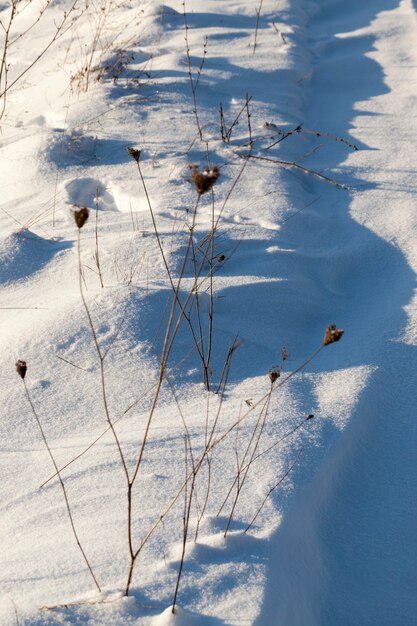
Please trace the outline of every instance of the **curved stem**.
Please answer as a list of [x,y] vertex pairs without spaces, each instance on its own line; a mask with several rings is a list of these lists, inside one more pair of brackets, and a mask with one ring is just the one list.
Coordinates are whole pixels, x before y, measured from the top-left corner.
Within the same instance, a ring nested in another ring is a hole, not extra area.
[[49,445],[39,417],[36,411],[30,396],[25,380],[22,379],[26,395],[33,414],[35,418],[43,440],[58,477],[60,483],[64,498],[72,531],[77,544],[95,584],[100,593],[101,589],[79,539],[76,529],[65,486],[63,481],[53,454]]

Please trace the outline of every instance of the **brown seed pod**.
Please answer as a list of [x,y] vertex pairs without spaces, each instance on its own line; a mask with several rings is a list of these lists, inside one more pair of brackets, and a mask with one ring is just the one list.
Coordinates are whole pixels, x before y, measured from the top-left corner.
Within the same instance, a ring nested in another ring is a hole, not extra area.
[[217,256],[217,262],[222,263],[226,258],[224,254],[221,254]]
[[309,414],[306,418],[306,420],[310,420],[314,418],[314,414]]
[[26,361],[22,360],[18,360],[16,363],[16,370],[19,375],[22,379],[24,379],[26,374],[27,368],[27,366]]
[[332,324],[327,327],[323,341],[323,345],[326,346],[332,343],[336,342],[340,340],[344,333],[344,330],[340,329],[337,328],[336,324]]
[[78,228],[81,229],[89,218],[89,209],[86,207],[79,207],[75,208],[73,213],[74,217],[74,219]]
[[274,384],[281,374],[280,369],[277,367],[273,367],[269,372],[269,377],[272,384]]
[[129,147],[127,149],[130,156],[138,163],[141,155],[141,150],[135,148]]
[[204,172],[200,172],[198,165],[194,164],[190,166],[192,172],[191,176],[197,192],[200,196],[201,195],[211,190],[214,184],[217,180],[220,174],[218,166],[214,166],[213,168],[206,167]]

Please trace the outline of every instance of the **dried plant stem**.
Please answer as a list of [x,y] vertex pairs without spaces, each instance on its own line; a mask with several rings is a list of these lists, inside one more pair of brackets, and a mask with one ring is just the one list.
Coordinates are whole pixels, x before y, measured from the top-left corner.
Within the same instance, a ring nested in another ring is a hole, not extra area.
[[190,53],[189,40],[188,33],[189,29],[187,17],[186,6],[185,0],[182,1],[184,21],[185,31],[186,55],[188,72],[190,83],[193,102],[193,111],[195,118],[199,136],[200,140],[203,140],[202,128],[200,123],[197,106],[196,91],[204,61],[205,56],[206,52],[206,45],[205,43],[203,59],[199,72],[198,76],[196,81],[194,81],[192,73],[192,69]]
[[160,363],[158,382],[151,407],[144,435],[140,449],[135,469],[131,480],[134,482],[136,478],[142,461],[144,450],[147,440],[150,426],[163,381],[168,360],[179,324],[181,317],[181,311],[177,321],[174,327],[174,321],[177,299],[188,259],[194,230],[196,215],[200,197],[198,196],[194,210],[187,244],[183,259],[182,265],[175,290],[173,301],[165,335]]
[[255,32],[253,50],[254,54],[256,50],[258,37],[259,23],[261,13],[263,4],[263,0],[260,0],[260,2],[259,6],[256,11],[256,17]]
[[253,457],[249,463],[245,463],[248,454],[259,424],[261,418],[265,407],[265,403],[262,407],[251,436],[242,460],[237,463],[237,473],[234,480],[225,497],[217,513],[217,518],[221,514],[236,484],[240,482],[240,476],[242,472],[248,469],[250,464],[254,460]]
[[[231,364],[231,358],[238,345],[237,341],[231,348],[231,353],[224,374],[220,398],[215,418],[211,427],[210,432],[206,438],[206,444],[203,451],[198,459],[193,462],[193,467],[186,477],[183,483],[179,488],[169,504],[156,520],[149,528],[136,551],[131,556],[131,561],[129,569],[128,578],[124,593],[127,596],[129,592],[136,560],[141,551],[155,531],[175,505],[181,495],[187,487],[190,481],[195,481],[203,463],[208,457],[212,450],[217,446],[235,429],[258,407],[270,396],[271,390],[255,403],[242,415],[221,435],[216,438],[215,437],[224,399],[224,396]],[[281,386],[285,384],[296,374],[308,365],[321,351],[327,344],[323,342],[303,363],[289,374],[277,384],[274,385],[273,391],[275,391]],[[139,459],[141,462],[143,452],[156,404],[156,399],[159,394],[161,386],[159,385],[151,408],[146,432],[145,433],[146,437],[142,442]],[[326,332],[326,338],[333,327],[331,325]],[[136,468],[135,479],[140,466],[140,461]],[[335,333],[340,333],[344,332],[336,329]],[[251,462],[252,462],[258,457],[254,455]],[[168,350],[168,353],[173,344],[171,343]],[[262,451],[258,456],[267,452]],[[336,337],[332,341],[339,341]],[[295,429],[286,435],[289,436]],[[161,358],[161,366],[164,361]],[[163,377],[160,377],[161,384]],[[296,428],[301,427],[300,423]]]
[[235,126],[238,125],[240,118],[247,108],[248,105],[252,99],[252,96],[248,98],[246,95],[246,99],[244,104],[236,116],[230,127],[227,129],[226,123],[225,121],[223,109],[221,101],[219,106],[221,126],[221,130],[222,140],[225,142],[230,142],[231,138],[232,132]]
[[94,57],[99,45],[102,32],[108,17],[111,1],[107,4],[107,0],[103,5],[97,12],[98,18],[96,23],[93,28],[94,34],[93,40],[91,45],[91,49],[89,53],[85,67],[85,92],[88,92],[90,78]]
[[[68,23],[77,6],[79,0],[75,0],[68,10],[64,12],[62,20],[57,24],[55,24],[55,32],[49,41],[33,61],[29,63],[29,65],[17,75],[15,79],[10,82],[7,79],[7,48],[8,38],[3,47],[2,64],[4,75],[3,86],[0,85],[0,99],[3,98],[2,109],[0,113],[0,120],[3,116],[5,111],[5,99],[7,94],[13,86],[23,78],[24,75],[34,67],[58,39],[62,37],[73,24],[73,19],[69,25]],[[14,8],[14,12],[15,14],[17,4],[16,0],[12,0]],[[8,37],[9,39],[11,23],[10,24]],[[13,22],[14,14],[11,19]],[[79,17],[78,15],[75,19]]]
[[249,158],[268,162],[276,164],[281,166],[285,168],[296,169],[305,173],[321,179],[327,182],[340,189],[348,190],[348,187],[345,185],[340,183],[334,179],[323,174],[316,170],[311,169],[301,165],[295,161],[289,161],[278,159],[271,158],[258,155],[246,155],[242,158]]
[[238,339],[237,336],[229,347],[223,366],[218,385],[215,392],[217,395],[224,387],[224,382],[228,374],[230,367],[230,362],[234,352],[238,345]]
[[[262,407],[257,420],[243,457],[241,461],[238,460],[237,471],[237,488],[235,496],[227,522],[224,533],[224,537],[226,537],[228,531],[241,493],[260,442],[261,436],[265,426],[270,404],[273,388],[273,383],[271,383],[271,389]],[[246,463],[247,458],[249,457],[249,461]],[[245,469],[243,467],[246,462]]]
[[271,149],[280,143],[287,138],[293,135],[298,135],[305,134],[312,135],[316,137],[324,137],[344,144],[355,151],[358,151],[359,149],[356,145],[343,138],[326,132],[304,129],[301,124],[295,128],[289,131],[277,130],[274,136],[279,136],[279,139],[277,139],[271,144],[266,147],[265,150]]
[[[212,442],[211,447],[215,447],[219,444],[238,426],[258,407],[266,400],[270,392],[268,392],[258,400],[242,415],[218,438]],[[322,343],[313,353],[294,370],[291,372],[284,378],[274,385],[273,392],[274,393],[282,386],[286,384],[289,380],[302,370],[322,351],[325,346]]]
[[97,186],[96,190],[95,205],[95,252],[94,257],[96,264],[99,276],[100,284],[103,289],[104,287],[103,276],[102,274],[100,261],[99,250],[98,221],[99,223],[99,190]]
[[197,268],[196,256],[196,252],[194,242],[192,242],[192,255],[191,255],[194,273],[194,281],[195,285],[194,292],[194,298],[197,320],[198,329],[200,338],[198,342],[199,346],[198,352],[200,357],[203,364],[203,373],[204,383],[207,390],[210,390],[210,381],[207,370],[205,352],[204,347],[205,343],[200,311],[199,290]]
[[[236,429],[241,423],[247,419],[249,415],[267,399],[270,391],[263,396],[257,401],[245,412],[220,436],[216,438],[214,437],[223,402],[230,364],[230,359],[224,378],[223,386],[218,409],[215,420],[203,451],[200,456],[195,462],[193,470],[188,476],[164,511],[150,527],[143,539],[140,548],[141,550],[155,531],[175,505],[185,488],[188,482],[192,479],[193,473],[198,473],[203,463],[210,453]],[[321,351],[325,347],[322,343],[302,364],[274,385],[273,392],[285,384],[295,375],[305,368]],[[303,421],[292,429],[277,442],[276,441],[270,449],[292,434],[302,426],[306,420]],[[252,461],[269,451],[269,448],[259,453]]]
[[174,323],[179,291],[191,248],[200,196],[198,194],[192,217],[191,223],[189,226],[189,235],[179,275],[175,289],[171,310],[165,334],[160,362],[159,376],[141,443],[135,467],[132,476],[128,480],[128,519],[129,537],[130,563],[127,581],[125,586],[124,595],[127,596],[129,592],[136,560],[144,544],[142,542],[137,550],[134,550],[131,530],[132,526],[132,490],[140,469],[151,426],[165,375],[168,360],[180,323],[186,302],[182,305],[176,323]]
[[245,535],[248,531],[252,526],[261,512],[271,494],[281,485],[291,472],[298,463],[302,454],[303,448],[301,448],[297,456],[293,462],[287,470],[275,485],[269,489],[265,497],[251,521],[244,531],[243,531]]
[[288,43],[284,34],[280,31],[274,21],[273,23],[272,21],[272,25],[275,30],[277,33],[281,38],[284,45],[287,45]]
[[95,585],[100,593],[101,589],[79,539],[76,529],[66,489],[54,456],[48,442],[39,417],[37,413],[28,390],[26,382],[23,377],[22,380],[24,387],[25,393],[31,409],[36,421],[49,456],[55,469],[63,494],[68,515],[73,535],[84,560],[90,573]]
[[78,252],[78,268],[79,288],[80,294],[91,332],[95,349],[97,354],[99,365],[101,393],[105,416],[108,423],[118,450],[123,470],[128,482],[129,478],[127,465],[121,445],[113,423],[111,419],[108,404],[106,384],[105,369],[104,364],[106,355],[102,352],[94,325],[89,307],[84,294],[83,283],[83,275],[81,257],[81,229],[78,228],[77,250]]
[[[52,0],[47,0],[44,6],[40,8],[37,16],[35,20],[23,31],[13,39],[10,42],[10,46],[11,46],[21,39],[41,20],[43,15],[48,8],[52,2]],[[20,15],[31,3],[27,3],[19,12]]]
[[[111,430],[111,426],[110,425],[86,447],[77,455],[60,468],[60,473],[80,458],[95,446],[95,444]],[[117,423],[129,412],[136,406],[155,389],[157,383],[156,382],[149,387],[118,416],[112,423],[113,427]],[[175,365],[172,369],[178,368],[190,355],[187,355],[177,363]],[[39,488],[42,488],[58,474],[55,473],[46,480]]]
[[1,27],[4,34],[4,39],[1,62],[0,65],[0,90],[3,89],[3,100],[0,113],[0,120],[3,116],[5,111],[8,80],[8,71],[9,67],[8,62],[8,53],[10,42],[10,36],[13,23],[17,10],[17,0],[11,0],[11,4],[9,18],[8,22],[6,26],[1,21]]
[[211,467],[211,459],[209,454],[205,458],[207,466],[207,472],[206,491],[204,501],[197,519],[196,528],[194,537],[194,541],[197,541],[200,525],[206,511],[209,499],[211,488],[211,478],[212,474]]
[[[159,515],[157,520],[149,529],[145,535],[136,551],[131,557],[131,561],[129,569],[128,577],[124,592],[125,597],[129,594],[130,587],[136,560],[144,546],[157,528],[163,521],[166,516],[173,507],[184,490],[187,486],[190,480],[195,480],[200,469],[205,459],[213,446],[212,441],[214,437],[221,412],[230,364],[226,374],[217,412],[207,443],[203,452],[198,460],[193,462],[193,468],[163,513]],[[142,442],[138,463],[135,470],[134,478],[135,480],[142,460],[143,452],[156,404],[157,397],[159,393],[161,386],[159,386],[155,394],[149,416],[148,423],[146,427],[145,436]],[[173,346],[171,343],[169,349]]]
[[[189,496],[187,487],[185,488],[184,501],[183,526],[183,537],[181,557],[174,593],[172,607],[172,613],[175,613],[175,608],[184,564],[185,558],[186,546],[188,535],[191,509],[195,487],[196,475],[195,467],[193,461],[192,479],[191,477],[190,491]],[[191,443],[186,435],[184,438],[185,450],[185,470],[186,484],[188,485],[188,447],[191,454]]]
[[148,206],[150,213],[154,231],[157,242],[172,291],[175,295],[176,300],[182,312],[182,314],[190,329],[194,344],[200,358],[202,358],[200,346],[196,336],[194,328],[191,321],[190,316],[186,314],[185,307],[181,305],[179,298],[179,291],[175,286],[163,247],[150,198],[147,187],[140,164],[140,156],[136,161],[139,174],[142,185],[147,201]]
[[[267,454],[278,446],[285,440],[291,436],[301,428],[304,426],[305,422],[312,418],[312,416],[308,416],[300,422],[276,441],[265,449],[255,455],[251,460],[251,462],[255,462],[259,458]],[[234,480],[226,495],[220,508],[217,513],[217,517],[220,515],[230,496],[239,478],[239,475],[237,475]],[[248,466],[248,464],[241,466],[241,471],[245,471]]]
[[18,611],[16,604],[13,598],[9,596],[6,596],[9,600],[13,607],[14,614],[15,618],[15,622],[16,626],[20,626],[20,622],[19,618]]
[[204,367],[205,371],[205,378],[208,383],[206,386],[209,391],[210,389],[209,383],[210,377],[210,366],[213,344],[213,327],[214,305],[213,278],[213,273],[215,250],[214,246],[215,240],[215,202],[214,191],[212,188],[212,212],[211,231],[209,241],[209,246],[210,250],[209,257],[209,301],[208,324],[208,330],[207,353],[206,359]]
[[[200,525],[206,510],[208,504],[211,487],[211,456],[207,455],[205,459],[207,466],[207,472],[206,491],[204,500],[203,505],[197,519],[196,528],[194,539],[195,543],[197,541]],[[210,406],[211,397],[211,393],[209,391],[207,394],[206,407],[205,429],[204,440],[204,444],[205,448],[207,447],[209,432]]]
[[[243,164],[240,169],[237,175],[234,179],[232,184],[224,200],[220,210],[215,221],[214,232],[212,232],[212,237],[217,230],[217,229],[226,207],[237,185],[242,177],[247,166],[250,158],[252,155],[252,146],[253,142],[250,134],[249,151],[246,155],[237,155],[244,160]],[[249,104],[252,98],[247,96],[245,105],[244,110],[246,109],[248,116],[248,127],[250,124],[249,113]]]

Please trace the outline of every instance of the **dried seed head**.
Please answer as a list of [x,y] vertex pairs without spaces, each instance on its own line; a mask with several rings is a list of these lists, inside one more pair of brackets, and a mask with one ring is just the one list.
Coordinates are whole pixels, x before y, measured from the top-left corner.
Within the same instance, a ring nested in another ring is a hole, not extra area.
[[217,262],[222,263],[226,258],[224,254],[221,254],[217,256]]
[[306,418],[306,420],[310,420],[314,418],[314,414],[309,414]]
[[340,340],[344,333],[344,330],[340,329],[337,328],[335,324],[332,324],[327,327],[323,341],[323,345],[326,346],[332,343],[336,342]]
[[203,172],[199,172],[199,166],[194,164],[190,166],[192,172],[191,176],[197,192],[200,196],[201,195],[211,190],[214,184],[217,180],[220,174],[219,169],[217,166],[211,168],[207,166]]
[[26,361],[20,360],[19,359],[16,363],[16,370],[19,375],[22,379],[24,379],[26,374],[27,368]]
[[75,207],[77,208],[74,208],[73,216],[74,214],[74,219],[78,228],[81,229],[87,221],[89,217],[89,209],[86,207]]
[[274,384],[281,374],[280,368],[276,366],[270,369],[269,374],[268,374],[272,384]]
[[127,149],[130,156],[138,163],[141,155],[141,150],[135,148],[129,147]]

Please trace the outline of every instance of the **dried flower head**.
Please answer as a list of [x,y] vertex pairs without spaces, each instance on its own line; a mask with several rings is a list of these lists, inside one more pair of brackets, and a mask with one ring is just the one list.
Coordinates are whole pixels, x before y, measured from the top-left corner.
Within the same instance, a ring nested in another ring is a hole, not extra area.
[[203,172],[199,172],[199,166],[194,164],[190,166],[192,174],[192,180],[194,183],[197,193],[201,195],[211,190],[214,184],[217,180],[220,174],[219,168],[215,166],[211,168],[207,166]]
[[19,375],[22,379],[24,379],[26,374],[27,368],[26,361],[22,360],[18,360],[16,363],[16,370]]
[[138,163],[141,155],[141,150],[136,148],[128,147],[127,149],[130,156]]
[[344,333],[344,330],[340,329],[337,328],[335,324],[332,324],[327,327],[323,341],[323,345],[326,346],[332,343],[336,342],[340,340]]
[[309,414],[306,418],[306,420],[310,420],[314,418],[314,414]]
[[275,366],[269,371],[269,377],[272,384],[274,384],[281,374],[281,371],[279,367]]
[[217,261],[218,263],[222,263],[226,258],[224,254],[221,254],[217,256]]
[[75,207],[73,213],[74,219],[78,228],[81,229],[87,221],[89,217],[89,209],[86,207]]

